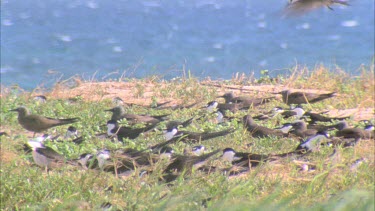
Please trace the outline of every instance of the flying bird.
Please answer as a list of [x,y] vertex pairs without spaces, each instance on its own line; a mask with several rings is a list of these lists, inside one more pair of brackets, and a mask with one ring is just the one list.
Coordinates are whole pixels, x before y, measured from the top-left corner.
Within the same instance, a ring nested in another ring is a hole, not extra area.
[[347,1],[339,0],[289,0],[289,2],[284,11],[284,12],[287,16],[296,15],[301,15],[312,11],[323,7],[327,7],[328,9],[333,10],[332,5],[336,4],[338,5],[342,5],[349,6],[348,2]]

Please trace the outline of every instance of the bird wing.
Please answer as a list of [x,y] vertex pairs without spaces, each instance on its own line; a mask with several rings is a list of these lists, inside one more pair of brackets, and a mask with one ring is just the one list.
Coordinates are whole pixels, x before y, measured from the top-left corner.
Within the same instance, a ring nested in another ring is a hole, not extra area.
[[46,157],[50,159],[57,160],[61,161],[65,159],[64,157],[55,151],[51,148],[50,147],[47,147],[43,148],[37,148],[35,151],[40,154],[41,154]]

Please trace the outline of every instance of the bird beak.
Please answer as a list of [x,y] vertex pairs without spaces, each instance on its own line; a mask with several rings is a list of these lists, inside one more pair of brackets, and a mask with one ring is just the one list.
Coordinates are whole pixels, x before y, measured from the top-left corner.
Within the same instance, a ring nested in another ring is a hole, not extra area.
[[222,96],[216,96],[216,98],[224,98],[224,95],[220,95]]
[[16,109],[11,109],[13,110],[9,110],[9,112],[18,112],[18,110]]
[[270,93],[273,94],[282,94],[282,92],[272,92],[274,93]]
[[113,109],[108,109],[106,110],[103,111],[109,112],[113,112]]

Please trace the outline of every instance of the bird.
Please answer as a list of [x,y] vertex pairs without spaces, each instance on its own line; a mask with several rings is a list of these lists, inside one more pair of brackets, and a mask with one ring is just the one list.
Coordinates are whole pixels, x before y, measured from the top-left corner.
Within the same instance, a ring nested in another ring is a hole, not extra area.
[[205,147],[202,145],[198,145],[193,147],[192,148],[192,153],[197,156],[199,156],[203,154],[205,150]]
[[358,167],[362,164],[366,162],[368,162],[367,158],[358,158],[360,159],[356,159],[352,164],[351,162],[350,170],[352,171],[356,171]]
[[257,166],[262,162],[274,161],[279,159],[285,157],[295,154],[296,154],[296,151],[274,155],[263,155],[246,152],[237,152],[232,148],[225,148],[223,151],[222,158],[224,161],[228,161],[229,162],[233,165],[239,167],[251,168]]
[[123,105],[126,103],[119,97],[115,97],[112,99],[112,103],[118,106]]
[[253,119],[251,116],[252,115],[245,115],[243,118],[243,123],[248,132],[250,132],[252,136],[258,138],[262,138],[270,136],[285,137],[288,135],[286,133],[285,135],[282,131],[273,129],[258,125]]
[[102,149],[96,153],[96,159],[98,163],[98,168],[101,170],[105,171],[112,168],[113,167],[113,163],[111,159],[111,151],[107,149]]
[[[38,142],[42,144],[44,141],[49,140],[52,138],[49,134],[43,134],[42,136],[34,137],[32,137],[34,138],[29,140],[30,144],[28,143],[23,144],[23,151],[26,153],[31,153],[33,150],[32,145],[34,144],[31,142]],[[35,144],[38,146],[43,146],[45,145],[41,145]]]
[[207,111],[211,113],[212,112],[214,112],[217,108],[219,104],[217,101],[211,101],[207,103],[206,106],[202,107],[203,108],[207,110]]
[[292,123],[285,123],[281,126],[273,129],[278,130],[279,130],[283,132],[284,134],[288,134],[289,132],[293,127]]
[[124,119],[128,120],[131,124],[140,123],[155,124],[165,120],[165,118],[170,114],[165,115],[153,116],[143,115],[131,114],[127,114],[122,106],[117,106],[113,108],[104,111],[112,112],[111,120],[115,120],[115,121],[119,120]]
[[[212,121],[214,122],[216,122],[218,124],[222,123],[226,120],[224,119],[230,119],[226,116],[225,115],[226,112],[221,109],[220,109],[218,110],[217,110],[215,114],[216,118]],[[211,121],[213,120],[209,120]]]
[[223,112],[228,111],[232,111],[230,112],[234,113],[239,110],[246,109],[250,108],[247,105],[247,107],[242,103],[219,103],[216,101],[210,101],[204,108],[209,112],[213,112],[217,109],[219,109]]
[[233,165],[251,168],[259,165],[259,163],[266,161],[269,159],[269,155],[261,155],[244,152],[236,152],[234,149],[230,148],[225,148],[223,151],[222,159],[229,162]]
[[292,108],[289,110],[285,110],[279,113],[285,118],[294,117],[297,119],[299,119],[305,114],[305,110],[302,107],[301,105],[297,105],[296,107]]
[[298,120],[292,123],[293,128],[294,129],[290,130],[290,133],[302,138],[304,138],[315,135],[318,131],[314,129],[309,129],[307,128],[307,124],[302,120]]
[[53,127],[62,125],[69,124],[76,122],[80,119],[78,118],[61,119],[57,119],[41,116],[42,115],[30,114],[30,113],[26,107],[21,106],[15,109],[9,110],[12,111],[18,112],[18,121],[21,126],[27,130],[30,131],[34,132],[34,138],[36,133],[39,133],[49,129]]
[[2,131],[1,133],[0,131],[0,136],[9,136],[7,133]]
[[73,126],[69,126],[64,137],[64,139],[75,138],[79,137],[78,136],[78,133],[77,128]]
[[202,155],[205,151],[206,150],[204,146],[202,145],[197,145],[191,148],[185,148],[184,151],[184,155],[193,155],[198,156]]
[[234,129],[228,129],[216,132],[206,132],[200,133],[196,132],[184,131],[179,131],[177,127],[175,126],[170,128],[167,128],[166,132],[165,130],[164,132],[164,136],[166,140],[167,141],[176,142],[178,141],[195,143],[201,141],[210,139],[215,138],[220,136],[224,136],[234,132],[236,130]]
[[284,90],[282,91],[274,94],[281,94],[283,102],[287,104],[288,105],[294,104],[298,104],[315,103],[323,100],[329,98],[334,97],[336,93],[334,92],[329,93],[325,94],[308,93],[304,92],[293,92],[289,90]]
[[161,103],[159,103],[155,101],[150,104],[150,108],[159,108],[173,101],[168,101]]
[[246,110],[250,107],[248,106],[247,106],[242,103],[219,103],[217,107],[220,110],[224,112],[227,111],[232,111],[230,112],[234,113],[240,110]]
[[348,2],[347,1],[339,0],[289,0],[289,2],[286,7],[284,11],[284,12],[287,16],[294,15],[301,15],[322,7],[326,7],[331,10],[333,10],[332,5],[334,4],[338,4],[342,5],[349,6]]
[[338,131],[336,131],[336,137],[351,138],[373,139],[375,136],[375,131],[373,130],[371,130],[371,126],[366,130],[367,129],[357,128],[350,128],[347,123],[346,121],[341,121],[335,125],[337,125],[337,126]]
[[193,168],[197,169],[205,164],[209,158],[221,151],[221,149],[217,149],[209,153],[198,156],[192,155],[193,156],[179,155],[173,155],[171,159],[171,163],[168,165],[164,171],[166,173],[177,172],[181,172],[186,169],[187,174],[191,172]]
[[232,92],[228,92],[221,96],[218,96],[218,98],[223,98],[225,99],[225,103],[243,103],[241,104],[245,107],[248,107],[253,106],[253,107],[261,105],[269,102],[276,97],[262,98],[253,98],[249,96],[241,96],[235,97],[234,93]]
[[124,138],[134,139],[138,137],[140,134],[151,130],[155,128],[157,124],[154,124],[150,125],[140,128],[134,128],[122,126],[119,126],[117,121],[113,120],[109,120],[107,123],[107,132],[108,136],[117,136],[118,140],[122,142]]
[[366,125],[365,124],[364,130],[370,131],[374,131],[375,129],[374,125],[370,124]]
[[283,108],[278,106],[276,107],[275,107],[269,111],[265,113],[254,116],[252,118],[256,120],[265,120],[276,117],[279,114],[283,113],[286,110]]
[[319,131],[314,135],[309,137],[301,143],[299,144],[295,150],[298,153],[303,153],[315,151],[320,145],[321,141],[328,139],[329,139],[329,134],[325,131]]
[[125,172],[135,170],[136,168],[140,168],[150,166],[155,163],[159,160],[159,155],[147,152],[142,152],[132,149],[131,149],[129,153],[129,148],[128,151],[125,151],[121,150],[114,153],[112,157],[112,161],[111,165],[107,165],[105,171],[109,171],[116,174],[121,174]]
[[[56,168],[62,166],[65,162],[66,164],[66,160],[63,155],[62,155],[58,153],[50,147],[46,146],[41,142],[35,141],[28,141],[27,144],[31,147],[32,151],[33,160],[38,166],[43,167],[45,168],[46,172],[50,169]],[[68,162],[75,165],[72,161]]]
[[192,123],[195,117],[191,117],[193,118],[190,118],[186,120],[181,122],[182,121],[169,121],[166,125],[167,128],[171,128],[175,126],[187,127],[188,126]]
[[321,143],[322,146],[331,146],[335,147],[340,146],[344,148],[348,147],[352,147],[356,145],[361,139],[362,138],[356,137],[358,138],[353,138],[335,137],[331,137],[325,142]]
[[37,95],[39,96],[36,96],[32,99],[35,101],[41,103],[45,103],[47,100],[46,96],[42,95]]
[[337,124],[324,125],[318,124],[312,124],[309,122],[308,126],[307,124],[307,129],[311,129],[319,131],[329,131],[334,129],[337,128]]
[[[173,149],[169,147],[164,147],[158,152],[153,153],[143,150],[139,150],[131,148],[121,149],[113,151],[106,149],[101,150],[97,153],[96,160],[94,164],[93,168],[99,169],[103,171],[112,173],[118,176],[125,176],[137,169],[150,167],[161,159],[170,158],[173,152]],[[80,162],[88,167],[87,158],[91,159],[90,154],[85,155],[86,154],[80,156]],[[83,163],[86,161],[86,164]]]
[[327,117],[322,115],[318,113],[309,112],[305,112],[304,116],[308,116],[310,119],[309,123],[312,124],[314,124],[316,122],[330,122],[334,120],[338,120],[341,121],[350,118],[350,116],[342,117]]
[[73,161],[76,161],[78,165],[79,165],[85,169],[93,169],[98,168],[98,161],[93,154],[89,153],[84,153],[80,155],[79,158],[78,158]]
[[169,106],[161,106],[154,109],[160,110],[167,109],[174,110],[178,110],[191,108],[195,106],[195,105],[199,103],[196,102],[194,103],[193,103],[186,105],[180,104]]
[[225,110],[221,109],[217,109],[217,110],[207,114],[203,115],[196,119],[199,121],[208,122],[209,122],[217,124],[222,124],[225,122],[229,120],[236,119],[232,116],[227,116],[228,111],[227,113]]

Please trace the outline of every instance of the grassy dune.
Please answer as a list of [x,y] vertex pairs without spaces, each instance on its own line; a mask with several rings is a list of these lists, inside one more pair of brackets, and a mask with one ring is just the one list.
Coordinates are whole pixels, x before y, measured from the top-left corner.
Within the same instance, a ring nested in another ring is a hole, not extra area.
[[[109,173],[91,170],[85,170],[70,166],[52,170],[48,174],[34,163],[31,155],[23,153],[23,144],[32,137],[32,133],[28,132],[18,124],[16,113],[7,111],[21,105],[26,106],[34,113],[51,117],[78,117],[82,120],[73,124],[86,139],[82,144],[77,145],[68,140],[57,142],[49,141],[45,143],[69,159],[73,159],[86,152],[91,153],[103,148],[114,149],[129,147],[140,149],[164,141],[161,132],[166,123],[160,123],[158,131],[145,134],[134,140],[126,140],[125,144],[98,139],[93,135],[107,130],[101,127],[111,116],[103,110],[114,107],[112,99],[120,96],[125,102],[148,105],[158,102],[172,101],[167,105],[198,103],[195,107],[176,111],[151,109],[135,106],[127,108],[128,112],[157,115],[162,114],[170,114],[170,120],[184,120],[202,113],[201,107],[218,95],[230,91],[243,95],[260,96],[273,96],[272,92],[280,91],[286,88],[316,92],[338,92],[337,97],[314,104],[304,105],[305,110],[320,111],[329,110],[328,116],[353,116],[348,121],[353,126],[363,126],[360,120],[369,119],[374,122],[374,67],[363,68],[361,75],[353,77],[338,69],[330,70],[322,66],[312,70],[297,68],[289,75],[272,78],[265,74],[262,78],[257,79],[244,75],[237,75],[227,81],[199,80],[193,77],[183,77],[165,81],[155,76],[144,79],[122,79],[104,82],[84,81],[76,78],[56,84],[53,88],[47,90],[38,88],[29,93],[13,87],[2,87],[1,102],[1,131],[5,131],[9,136],[1,136],[1,210],[63,210],[100,209],[100,205],[110,201],[113,209],[130,210],[285,210],[293,209],[324,210],[374,210],[374,152],[374,140],[361,140],[355,147],[347,148],[337,147],[335,156],[329,157],[333,150],[329,147],[321,147],[319,151],[310,154],[298,161],[288,158],[272,163],[265,163],[253,169],[247,174],[235,177],[227,177],[218,172],[209,174],[196,171],[189,175],[182,176],[170,184],[159,181],[163,169],[167,163],[161,162],[154,165],[152,174],[140,177],[138,168],[131,176],[121,178]],[[209,151],[220,148],[231,147],[238,151],[268,154],[289,152],[298,145],[297,141],[287,138],[280,139],[272,138],[253,139],[243,128],[241,122],[234,120],[221,126],[206,120],[197,120],[187,129],[194,131],[217,131],[231,127],[238,129],[233,134],[202,142]],[[246,114],[256,115],[277,106],[287,107],[278,99],[268,104],[229,115],[240,118]],[[258,123],[268,127],[275,127],[292,120],[276,118]],[[178,154],[196,144],[178,143],[172,146]],[[48,130],[51,135],[65,134],[67,126],[62,126]],[[229,164],[220,160],[218,155],[208,163],[220,167],[228,167]],[[301,171],[301,165],[305,163],[315,165],[315,170],[306,172]],[[48,98],[46,103],[36,102],[33,97],[42,93]],[[360,166],[353,167],[354,161],[360,158],[366,159]]]

